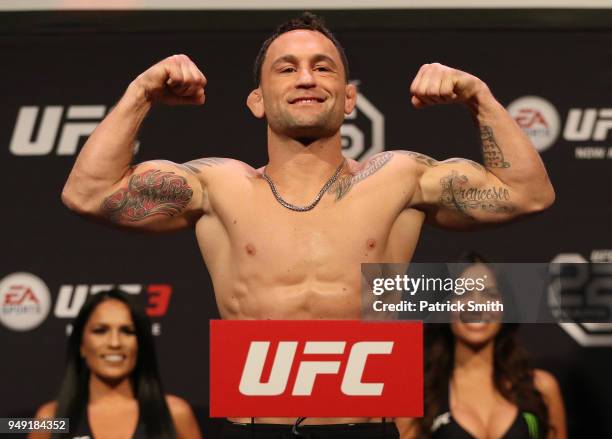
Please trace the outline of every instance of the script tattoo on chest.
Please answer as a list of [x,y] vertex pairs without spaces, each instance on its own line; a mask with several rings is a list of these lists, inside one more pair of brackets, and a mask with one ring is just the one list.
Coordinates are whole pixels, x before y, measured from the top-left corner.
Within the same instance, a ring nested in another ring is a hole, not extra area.
[[374,156],[366,163],[362,169],[354,174],[342,175],[331,185],[327,192],[331,194],[335,194],[336,200],[337,201],[344,197],[354,185],[367,178],[375,173],[391,160],[393,156],[392,152],[383,152],[385,153],[378,154]]
[[502,186],[476,187],[469,186],[469,178],[465,175],[461,175],[456,171],[452,171],[450,174],[442,178],[440,182],[442,189],[440,200],[441,204],[457,211],[468,218],[475,219],[469,212],[479,210],[494,213],[510,213],[516,209],[511,201],[510,193],[508,189]]
[[151,169],[139,174],[131,176],[126,187],[118,190],[103,201],[101,209],[105,216],[111,220],[117,222],[122,220],[132,222],[139,221],[154,215],[174,216],[184,210],[193,196],[193,191],[185,178],[172,172],[167,172],[157,169]]
[[496,142],[491,128],[487,126],[481,126],[480,130],[482,145],[482,151],[484,163],[487,168],[508,168],[512,165],[505,160],[502,150]]

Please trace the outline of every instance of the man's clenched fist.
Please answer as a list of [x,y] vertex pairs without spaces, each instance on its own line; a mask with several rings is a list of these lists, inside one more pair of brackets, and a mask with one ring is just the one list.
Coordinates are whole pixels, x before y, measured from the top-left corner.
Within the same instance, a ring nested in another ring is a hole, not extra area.
[[465,72],[442,65],[438,63],[424,64],[419,70],[411,85],[410,90],[412,95],[411,102],[417,108],[422,108],[429,105],[452,103],[468,103],[473,99],[478,97],[477,95],[484,92],[488,92],[488,88],[485,83],[478,78]]
[[189,104],[202,105],[205,100],[204,88],[207,81],[204,75],[186,55],[181,54],[171,56],[159,62],[141,74],[134,80],[133,85],[141,88],[147,101],[153,103],[161,103],[169,105],[182,105]]

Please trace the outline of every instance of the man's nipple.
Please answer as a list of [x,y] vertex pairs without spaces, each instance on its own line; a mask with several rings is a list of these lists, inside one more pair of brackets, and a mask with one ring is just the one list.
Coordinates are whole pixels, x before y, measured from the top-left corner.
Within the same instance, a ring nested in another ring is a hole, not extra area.
[[252,255],[252,256],[256,254],[256,250],[254,245],[250,243],[248,243],[245,247],[246,252],[248,255]]

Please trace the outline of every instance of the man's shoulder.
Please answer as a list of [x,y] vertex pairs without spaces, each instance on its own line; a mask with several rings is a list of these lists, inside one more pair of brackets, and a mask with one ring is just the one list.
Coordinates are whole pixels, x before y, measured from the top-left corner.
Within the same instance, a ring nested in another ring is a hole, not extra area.
[[393,154],[395,160],[407,166],[411,166],[415,168],[415,169],[421,166],[432,167],[437,166],[440,162],[434,158],[422,153],[414,151],[406,150],[391,150],[390,153]]
[[419,164],[414,158],[417,153],[400,150],[391,150],[379,153],[366,158],[355,164],[353,172],[357,179],[361,179],[366,177],[381,170],[387,171],[379,173],[384,174],[393,175],[399,173],[405,177],[418,172]]
[[217,157],[205,157],[196,159],[183,163],[182,166],[183,166],[193,173],[208,176],[213,176],[217,175],[221,176],[240,175],[248,176],[257,174],[257,171],[251,166],[239,160],[229,158]]

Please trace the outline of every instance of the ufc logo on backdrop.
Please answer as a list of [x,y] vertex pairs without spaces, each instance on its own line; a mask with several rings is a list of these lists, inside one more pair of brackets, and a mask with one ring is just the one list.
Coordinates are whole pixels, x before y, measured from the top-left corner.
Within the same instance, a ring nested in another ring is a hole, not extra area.
[[37,156],[51,154],[55,148],[56,155],[75,155],[81,136],[89,136],[104,116],[107,108],[102,105],[74,105],[68,107],[64,115],[64,106],[47,106],[42,109],[36,106],[23,106],[19,110],[9,149],[14,155],[23,156]]
[[[19,110],[9,147],[10,152],[17,156],[42,156],[54,153],[60,156],[68,156],[75,155],[82,137],[89,136],[106,114],[107,107],[103,105],[72,105],[67,107],[51,105],[43,107],[33,106],[22,106]],[[138,149],[138,142],[135,142],[134,149]]]
[[563,135],[566,140],[571,141],[586,141],[590,140],[597,141],[604,141],[608,137],[608,133],[612,128],[612,108],[604,108],[600,109],[590,108],[586,109],[572,108],[569,111],[567,120]]
[[412,322],[307,321],[217,321],[211,321],[211,352],[210,357],[211,417],[237,416],[422,416],[422,324]]

